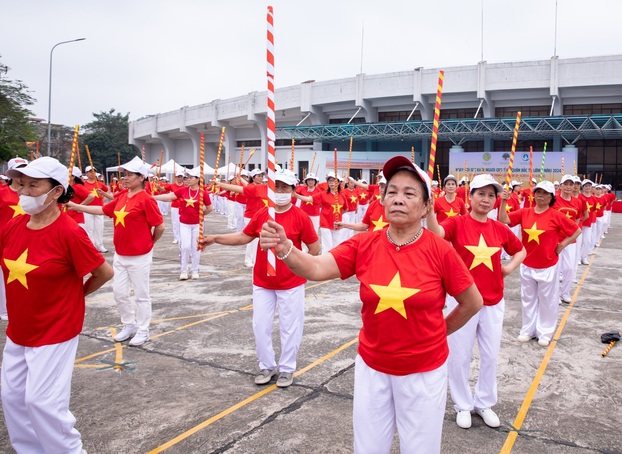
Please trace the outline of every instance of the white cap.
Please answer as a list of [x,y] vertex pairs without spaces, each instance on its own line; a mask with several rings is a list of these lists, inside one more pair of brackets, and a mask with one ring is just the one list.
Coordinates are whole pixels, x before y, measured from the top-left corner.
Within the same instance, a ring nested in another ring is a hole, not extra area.
[[458,181],[457,179],[453,174],[449,174],[444,178],[443,182],[444,186],[448,180],[453,180],[457,185]]
[[22,158],[17,157],[8,161],[8,170],[15,168],[19,166],[24,166],[28,164],[28,161]]
[[510,184],[510,187],[513,188],[516,186],[519,186],[523,184],[521,182],[516,180],[512,180]]
[[572,178],[574,183],[581,183],[581,178],[578,176],[573,176]]
[[365,184],[367,184],[368,183],[366,179],[360,179],[359,182]]
[[304,180],[305,181],[311,179],[315,180],[317,182],[319,181],[315,175],[316,174],[310,173],[307,174]]
[[566,182],[566,181],[570,181],[574,182],[574,177],[568,173],[561,178],[560,184],[562,184]]
[[559,181],[556,180],[552,183],[555,185],[559,185],[560,184]]
[[25,167],[15,168],[7,171],[7,175],[12,178],[17,178],[23,175],[38,179],[52,178],[63,186],[66,191],[68,184],[68,169],[57,160],[51,157],[47,157],[42,157],[28,163]]
[[594,185],[594,183],[590,180],[586,178],[586,179],[583,180],[581,184],[582,184],[582,186],[586,185],[587,184]]
[[330,178],[335,178],[335,174],[334,171],[329,171],[326,175],[326,180],[328,180]]
[[241,176],[244,176],[249,177],[250,175],[250,174],[246,169],[242,169],[240,173]]
[[176,178],[178,176],[184,176],[185,174],[186,169],[184,167],[180,166],[178,167],[176,167],[175,174]]
[[89,165],[90,166],[86,166],[85,171],[85,173],[90,171],[92,170],[96,171],[96,168]]
[[532,181],[531,179],[532,183],[537,183],[537,182],[536,178],[533,178],[532,176]]
[[165,176],[163,176],[159,178],[161,179],[159,180],[164,181],[168,181],[168,178]]
[[79,167],[75,166],[74,166],[72,170],[72,176],[80,178],[82,177],[82,173]]
[[250,174],[251,178],[253,178],[258,175],[263,175],[264,173],[264,171],[263,170],[259,168],[256,168],[252,170]]
[[291,186],[295,186],[297,183],[297,179],[295,175],[292,171],[285,169],[281,169],[280,171],[276,172],[275,173],[275,181],[280,181]]
[[536,189],[542,189],[554,195],[555,191],[554,185],[550,181],[544,180],[540,182],[539,182],[534,189],[534,193]]
[[383,176],[381,176],[379,181],[378,182],[379,186],[381,184],[385,184],[386,186],[387,182],[387,181],[385,177]]
[[198,178],[200,178],[200,167],[194,167],[194,168],[186,170],[186,175]]
[[440,183],[436,180],[432,180],[431,185],[434,186],[438,186],[439,184]]
[[482,188],[488,186],[493,186],[497,192],[501,192],[503,189],[502,185],[497,182],[490,174],[480,174],[475,176],[470,184],[470,187],[472,190]]
[[[124,170],[129,172],[142,174],[146,179],[149,174],[149,170],[144,162],[140,158],[136,156],[130,161],[126,163],[119,166],[119,170]],[[87,167],[87,170],[91,167]]]

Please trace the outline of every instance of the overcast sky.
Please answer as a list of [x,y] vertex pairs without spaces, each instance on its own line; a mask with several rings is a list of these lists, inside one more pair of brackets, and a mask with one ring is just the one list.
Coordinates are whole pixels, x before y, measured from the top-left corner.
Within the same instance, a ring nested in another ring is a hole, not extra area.
[[[31,109],[37,117],[47,120],[50,49],[58,42],[85,37],[85,41],[57,46],[53,55],[52,122],[72,126],[93,121],[93,114],[113,108],[134,120],[141,117],[266,89],[265,67],[266,8],[269,3],[274,6],[276,88],[290,86],[312,79],[318,81],[351,77],[361,72],[361,41],[363,45],[362,69],[367,74],[411,70],[416,67],[437,68],[475,64],[481,59],[482,3],[484,12],[483,39],[483,57],[490,63],[548,59],[555,53],[555,0],[309,0],[276,0],[269,2],[257,0],[104,0],[96,1],[54,0],[0,0],[0,61],[11,68],[7,78],[23,80],[37,101]],[[561,58],[622,54],[619,22],[622,11],[620,0],[558,0],[557,55]]]

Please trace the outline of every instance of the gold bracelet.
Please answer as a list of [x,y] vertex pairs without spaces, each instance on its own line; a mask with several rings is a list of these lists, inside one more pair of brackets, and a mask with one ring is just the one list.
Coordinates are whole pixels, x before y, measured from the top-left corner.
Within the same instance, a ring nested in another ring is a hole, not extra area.
[[292,251],[294,247],[294,245],[293,241],[289,240],[291,241],[291,245],[289,249],[285,255],[281,257],[275,254],[277,259],[281,260],[285,260],[290,254]]

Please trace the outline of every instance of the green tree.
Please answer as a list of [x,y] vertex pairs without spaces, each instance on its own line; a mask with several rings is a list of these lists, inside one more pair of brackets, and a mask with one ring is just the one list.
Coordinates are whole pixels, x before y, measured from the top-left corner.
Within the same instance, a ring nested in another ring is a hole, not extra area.
[[[120,156],[121,163],[125,163],[138,155],[138,149],[132,145],[128,144],[128,136],[129,114],[123,115],[116,112],[114,108],[107,112],[93,113],[95,120],[85,125],[84,126],[84,133],[81,137],[81,141],[88,146],[95,167],[101,172],[105,172],[106,167],[112,167],[118,165],[118,152]],[[82,161],[84,167],[89,164],[84,155]]]
[[0,62],[0,161],[6,161],[16,156],[27,158],[29,153],[26,142],[33,142],[37,140],[37,134],[32,124],[28,118],[34,114],[26,107],[33,104],[34,100],[28,93],[27,86],[23,84],[21,80],[11,80],[3,76],[11,69]]

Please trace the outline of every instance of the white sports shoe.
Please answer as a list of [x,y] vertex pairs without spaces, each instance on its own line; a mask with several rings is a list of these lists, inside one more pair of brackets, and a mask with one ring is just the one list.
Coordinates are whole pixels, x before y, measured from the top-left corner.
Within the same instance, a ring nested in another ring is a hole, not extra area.
[[489,409],[475,409],[475,413],[479,415],[483,420],[486,425],[493,428],[496,428],[500,426],[500,421],[497,415],[492,409],[488,408]]
[[467,410],[462,410],[464,411],[458,411],[456,417],[456,421],[457,425],[461,428],[466,429],[470,428],[472,424],[471,413],[471,412]]
[[138,331],[134,337],[130,340],[129,345],[130,346],[138,346],[142,345],[149,340],[149,332],[147,331]]
[[133,324],[131,325],[124,325],[123,329],[116,335],[113,338],[115,342],[122,342],[132,337],[136,334],[137,330],[137,326]]
[[182,272],[181,272],[179,280],[188,280],[189,276],[188,277],[188,272],[186,271]]
[[198,279],[200,278],[199,273],[195,271],[196,272],[192,272],[192,279]]

